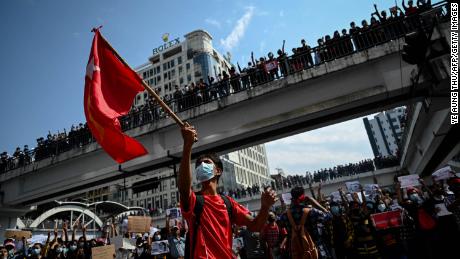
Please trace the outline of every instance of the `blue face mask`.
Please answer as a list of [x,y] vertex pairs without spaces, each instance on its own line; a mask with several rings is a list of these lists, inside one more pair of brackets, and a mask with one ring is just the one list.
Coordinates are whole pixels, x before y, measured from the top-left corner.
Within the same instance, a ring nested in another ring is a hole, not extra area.
[[41,251],[41,249],[39,248],[36,248],[32,249],[32,254],[35,255],[39,255]]
[[214,176],[214,164],[210,164],[202,162],[195,170],[196,176],[197,181],[201,183],[209,180],[213,178]]

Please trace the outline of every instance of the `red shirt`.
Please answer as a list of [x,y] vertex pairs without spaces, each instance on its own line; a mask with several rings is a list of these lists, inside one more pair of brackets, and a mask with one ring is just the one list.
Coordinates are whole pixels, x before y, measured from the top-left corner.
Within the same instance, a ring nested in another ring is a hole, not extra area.
[[287,232],[285,228],[279,228],[277,224],[275,222],[275,225],[266,224],[263,229],[262,232],[262,236],[263,238],[267,243],[270,248],[273,248],[278,246],[283,235],[287,235]]
[[[232,210],[233,220],[231,225],[225,204],[222,198],[218,195],[203,195],[204,199],[204,207],[200,219],[201,219],[197,234],[196,246],[192,258],[218,258],[220,259],[233,258],[232,251],[232,224],[242,225],[246,216],[251,213],[245,208],[229,197],[228,198],[232,204]],[[188,201],[189,205],[188,211],[185,211],[181,204],[181,211],[188,224],[190,233],[190,240],[192,246],[193,242],[192,239],[194,235],[194,224],[195,216],[193,211],[196,201],[196,194],[192,191]]]

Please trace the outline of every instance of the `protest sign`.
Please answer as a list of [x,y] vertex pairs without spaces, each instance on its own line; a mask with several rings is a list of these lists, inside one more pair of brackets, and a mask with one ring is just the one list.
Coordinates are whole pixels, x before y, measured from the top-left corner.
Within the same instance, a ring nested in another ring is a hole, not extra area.
[[233,239],[232,248],[234,251],[238,251],[238,250],[243,248],[244,246],[243,238],[241,237],[237,238],[235,238]]
[[402,217],[401,210],[397,210],[393,211],[390,211],[381,213],[373,214],[371,215],[371,219],[374,226],[377,230],[383,230],[388,228],[399,227],[402,225]]
[[411,174],[411,175],[402,176],[398,177],[398,181],[400,182],[401,186],[401,188],[404,188],[416,186],[420,185],[419,179],[419,175],[415,174]]
[[167,209],[166,211],[166,215],[169,216],[170,219],[180,218],[181,216],[181,212],[179,208],[170,208],[172,209]]
[[454,176],[454,174],[450,166],[447,166],[440,169],[439,169],[432,174],[433,180],[438,181],[446,179],[448,179]]
[[39,244],[45,245],[47,239],[47,235],[41,234],[37,235],[33,235],[30,239],[27,239],[27,242],[30,244],[41,243]]
[[338,202],[342,201],[341,200],[340,192],[338,191],[334,191],[336,192],[332,192],[330,196],[332,197],[332,201]]
[[104,246],[100,246],[91,248],[92,255],[92,259],[112,259],[114,258],[115,250],[115,246],[113,245],[108,245]]
[[449,211],[448,211],[444,203],[440,203],[442,204],[435,204],[435,209],[437,213],[437,216],[440,217],[449,215],[453,214]]
[[131,250],[136,248],[135,245],[135,240],[129,239],[130,238],[125,238],[122,236],[116,236],[110,239],[111,243],[115,246],[116,249],[123,248],[121,249]]
[[359,192],[360,190],[360,185],[359,181],[350,181],[352,182],[347,182],[345,183],[348,191],[351,192]]
[[27,239],[29,239],[33,236],[32,235],[31,231],[27,231],[11,229],[12,230],[6,230],[4,236],[6,238],[13,238],[17,240],[21,240],[23,236],[24,237]]
[[377,184],[365,184],[364,186],[364,190],[367,196],[368,194],[370,199],[374,199],[375,198],[378,193],[379,195],[378,189],[379,191],[379,185]]
[[169,253],[169,245],[167,240],[163,240],[161,241],[156,241],[152,243],[152,255],[157,255],[162,254]]
[[278,68],[278,62],[277,60],[273,60],[273,61],[265,63],[265,69],[268,73],[269,72]]
[[149,232],[150,230],[151,217],[137,216],[128,216],[128,230],[129,232],[142,233]]
[[377,184],[365,184],[364,187],[365,192],[371,195],[372,194],[378,191],[379,187],[379,185]]
[[282,198],[284,202],[286,205],[290,205],[291,203],[291,198],[292,200],[291,193],[283,193],[282,196]]

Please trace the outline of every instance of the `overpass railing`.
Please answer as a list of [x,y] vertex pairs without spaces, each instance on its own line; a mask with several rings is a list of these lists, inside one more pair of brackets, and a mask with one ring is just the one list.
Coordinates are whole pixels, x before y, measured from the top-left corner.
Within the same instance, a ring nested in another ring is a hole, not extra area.
[[[224,72],[215,78],[211,77],[207,78],[207,82],[198,82],[164,97],[164,101],[176,112],[182,112],[226,97],[244,91],[263,86],[265,84],[306,70],[313,69],[321,65],[386,43],[395,40],[399,40],[408,33],[421,28],[427,31],[431,30],[434,23],[448,21],[449,11],[448,3],[441,2],[434,5],[427,11],[409,16],[402,16],[390,17],[380,23],[373,19],[370,25],[365,24],[360,28],[352,28],[349,33],[340,35],[336,34],[332,37],[326,36],[324,40],[320,39],[316,48],[306,45],[293,49],[293,55],[289,56],[281,50],[277,58],[270,52],[267,58],[261,58],[257,61],[253,60],[252,65],[243,69],[238,66],[239,73],[233,67],[228,74]],[[11,157],[4,152],[0,156],[0,174],[11,170],[29,165],[47,158],[54,157],[62,153],[94,142],[95,141],[86,125],[75,131],[45,138],[38,139],[36,149],[21,151]],[[125,131],[166,118],[168,116],[155,101],[151,99],[145,104],[139,107],[133,107],[129,114],[120,118],[121,129]]]

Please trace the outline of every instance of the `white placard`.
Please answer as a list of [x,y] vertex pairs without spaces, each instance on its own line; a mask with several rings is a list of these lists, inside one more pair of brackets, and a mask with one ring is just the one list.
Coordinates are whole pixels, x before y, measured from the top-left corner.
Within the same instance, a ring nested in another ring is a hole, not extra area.
[[243,238],[241,237],[237,238],[235,238],[233,239],[232,248],[234,251],[238,251],[240,249],[244,247],[244,245]]
[[435,210],[437,211],[437,215],[438,217],[450,215],[453,214],[449,211],[448,211],[444,203],[439,203],[441,204],[435,204]]
[[116,249],[122,248],[123,249],[127,250],[131,250],[135,249],[135,240],[127,238],[125,238],[122,236],[116,236],[112,238],[111,239],[111,243],[114,244]]
[[398,177],[398,181],[400,182],[401,186],[401,188],[404,188],[416,186],[420,185],[419,179],[419,175],[417,174],[412,174],[410,175],[402,176]]
[[436,181],[445,180],[443,179],[448,179],[454,176],[454,172],[452,170],[450,166],[447,166],[440,169],[439,169],[432,174],[433,179]]
[[360,190],[360,185],[359,181],[350,181],[352,182],[347,182],[345,183],[348,191],[351,192],[359,192]]
[[341,196],[339,191],[334,191],[336,192],[333,192],[329,195],[332,197],[332,201],[339,202],[341,202]]
[[166,211],[166,215],[170,217],[169,218],[173,219],[182,217],[181,212],[179,208],[170,208],[172,209],[167,209]]
[[169,253],[169,243],[167,240],[163,240],[161,241],[156,241],[152,243],[152,255],[157,255],[162,254]]
[[377,192],[379,188],[379,185],[377,184],[365,184],[364,187],[365,192],[370,194],[370,195]]

